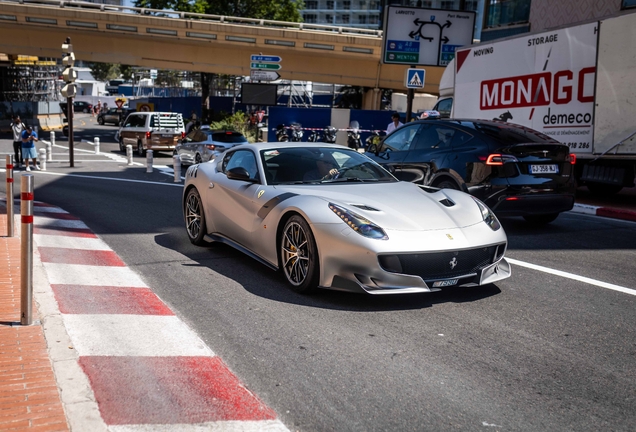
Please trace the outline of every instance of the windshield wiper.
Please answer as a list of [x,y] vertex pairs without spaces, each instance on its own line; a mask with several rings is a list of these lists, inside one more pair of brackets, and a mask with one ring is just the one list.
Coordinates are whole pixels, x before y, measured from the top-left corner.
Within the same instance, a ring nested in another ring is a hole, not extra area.
[[351,177],[347,177],[345,178],[339,178],[327,180],[324,180],[323,183],[345,182],[376,182],[379,180],[375,178],[367,178]]
[[276,183],[279,185],[290,185],[309,184],[320,184],[320,181],[318,180],[308,180],[306,181],[295,181]]

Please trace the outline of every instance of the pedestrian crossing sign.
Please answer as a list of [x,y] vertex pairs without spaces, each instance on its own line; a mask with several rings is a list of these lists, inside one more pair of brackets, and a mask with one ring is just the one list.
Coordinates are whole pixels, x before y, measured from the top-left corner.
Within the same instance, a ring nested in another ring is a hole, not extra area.
[[407,70],[405,84],[406,88],[423,88],[425,81],[425,69],[417,69],[409,68]]

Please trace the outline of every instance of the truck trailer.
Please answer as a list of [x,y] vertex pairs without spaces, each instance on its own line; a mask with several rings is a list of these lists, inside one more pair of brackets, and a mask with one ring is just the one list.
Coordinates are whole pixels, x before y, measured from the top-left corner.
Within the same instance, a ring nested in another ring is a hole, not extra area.
[[587,186],[590,191],[601,194],[616,193],[624,187],[633,187],[636,168],[636,22],[636,12],[595,21],[582,23],[536,33],[530,33],[459,49],[453,61],[447,66],[440,83],[440,96],[435,108],[444,117],[463,119],[484,119],[505,121],[529,127],[568,145],[576,157],[575,173],[578,184]]

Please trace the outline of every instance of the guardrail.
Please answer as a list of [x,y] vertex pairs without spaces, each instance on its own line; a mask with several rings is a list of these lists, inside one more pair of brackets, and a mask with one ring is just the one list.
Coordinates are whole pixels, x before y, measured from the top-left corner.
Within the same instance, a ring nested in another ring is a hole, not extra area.
[[13,3],[52,6],[56,6],[61,8],[68,7],[115,13],[133,14],[163,18],[168,18],[227,24],[251,25],[286,30],[291,29],[335,33],[345,35],[366,36],[382,38],[382,30],[303,23],[237,17],[165,10],[105,4],[99,4],[75,1],[53,0],[0,0],[0,4],[5,3]]

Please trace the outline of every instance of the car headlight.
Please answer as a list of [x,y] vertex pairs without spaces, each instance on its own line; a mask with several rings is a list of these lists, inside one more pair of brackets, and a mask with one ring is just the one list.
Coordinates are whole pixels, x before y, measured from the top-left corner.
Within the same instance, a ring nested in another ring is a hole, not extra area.
[[497,231],[501,226],[498,220],[492,211],[485,204],[475,197],[471,196],[479,207],[482,217],[484,221],[493,231]]
[[353,230],[366,237],[383,240],[388,240],[388,237],[384,230],[367,219],[361,216],[335,204],[329,202],[329,208],[349,226]]

